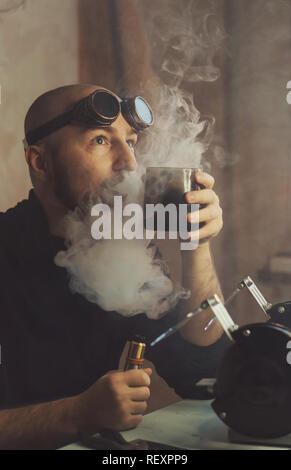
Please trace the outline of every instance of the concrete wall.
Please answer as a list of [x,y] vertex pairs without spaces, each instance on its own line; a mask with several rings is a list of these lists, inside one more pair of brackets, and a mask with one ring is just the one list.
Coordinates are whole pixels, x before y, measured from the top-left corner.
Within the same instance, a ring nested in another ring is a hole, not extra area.
[[27,192],[31,185],[26,167],[22,145],[23,133],[23,123],[26,111],[34,99],[42,93],[58,86],[78,82],[78,37],[77,0],[26,0],[22,3],[18,0],[19,7],[2,13],[2,7],[7,10],[9,6],[17,5],[17,1],[5,0],[0,0],[0,74],[1,94],[0,117],[0,210],[4,210],[26,197]]

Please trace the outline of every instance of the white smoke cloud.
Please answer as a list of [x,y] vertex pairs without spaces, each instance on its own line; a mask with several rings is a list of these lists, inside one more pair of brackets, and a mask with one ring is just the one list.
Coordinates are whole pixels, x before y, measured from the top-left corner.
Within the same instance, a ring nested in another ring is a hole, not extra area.
[[[179,298],[188,294],[180,287],[175,287],[168,276],[167,267],[163,259],[156,256],[156,248],[150,245],[149,240],[128,240],[124,238],[117,240],[94,240],[91,235],[92,218],[90,214],[94,204],[93,199],[85,209],[79,208],[68,214],[65,223],[68,249],[58,253],[55,259],[56,264],[66,268],[70,275],[70,286],[73,292],[81,293],[90,301],[97,304],[107,311],[117,311],[125,316],[130,316],[140,313],[146,313],[149,318],[158,318],[175,305]],[[100,191],[98,202],[105,202],[111,207],[113,195],[118,194],[122,195],[126,203],[137,201],[141,203],[143,187],[140,170],[135,173],[122,172],[122,182],[112,185],[108,185]]]
[[[191,168],[200,166],[203,153],[206,148],[206,140],[211,139],[212,127],[213,122],[209,125],[208,121],[200,121],[200,113],[195,107],[192,96],[188,93],[178,88],[161,85],[154,90],[155,116],[155,125],[149,130],[139,149],[139,158],[145,166],[187,167]],[[204,141],[198,137],[204,133]]]

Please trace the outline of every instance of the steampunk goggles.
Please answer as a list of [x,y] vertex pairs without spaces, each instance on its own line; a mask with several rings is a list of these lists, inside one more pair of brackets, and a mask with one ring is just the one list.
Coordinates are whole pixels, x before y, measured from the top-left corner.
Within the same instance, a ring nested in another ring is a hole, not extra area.
[[79,101],[70,111],[58,116],[45,124],[27,133],[24,142],[25,146],[33,145],[40,140],[72,122],[76,122],[91,128],[109,126],[116,120],[121,112],[124,117],[131,127],[138,131],[142,131],[152,125],[154,120],[152,110],[146,101],[141,97],[131,97],[120,100],[112,93],[106,90],[98,90]]

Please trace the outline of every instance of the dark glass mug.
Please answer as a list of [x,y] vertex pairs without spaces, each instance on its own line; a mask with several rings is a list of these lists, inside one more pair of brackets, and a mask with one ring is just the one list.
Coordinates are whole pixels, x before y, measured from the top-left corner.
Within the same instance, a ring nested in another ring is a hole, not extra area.
[[[187,212],[191,212],[191,204],[187,204],[185,198],[185,193],[202,189],[202,185],[199,185],[195,180],[195,174],[200,171],[202,171],[202,168],[188,168],[166,167],[149,167],[146,169],[145,182],[144,205],[144,222],[145,228],[152,227],[157,232],[158,225],[157,214],[154,214],[154,219],[151,217],[147,217],[146,210],[146,204],[161,204],[165,207],[169,204],[174,204],[178,212],[180,203],[181,204],[187,205]],[[180,231],[179,217],[177,217],[177,228],[173,230],[169,221],[169,216],[167,212],[165,214],[165,232]],[[187,232],[197,229],[197,224],[187,223]],[[199,205],[197,204],[195,208],[199,210]],[[199,224],[199,228],[204,224]]]

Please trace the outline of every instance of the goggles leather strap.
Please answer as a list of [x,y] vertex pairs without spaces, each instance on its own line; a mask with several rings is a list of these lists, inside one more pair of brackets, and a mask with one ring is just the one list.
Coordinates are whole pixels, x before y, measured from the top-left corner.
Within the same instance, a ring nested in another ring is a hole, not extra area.
[[68,112],[59,116],[38,128],[27,133],[26,138],[28,145],[32,145],[43,138],[49,135],[55,131],[67,125],[72,120],[73,114],[72,110]]

